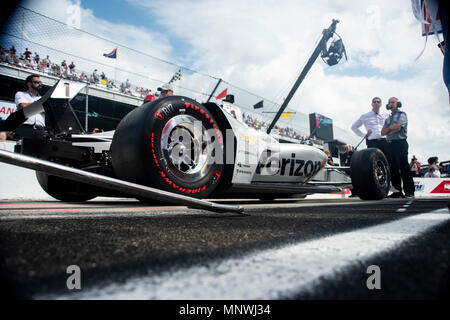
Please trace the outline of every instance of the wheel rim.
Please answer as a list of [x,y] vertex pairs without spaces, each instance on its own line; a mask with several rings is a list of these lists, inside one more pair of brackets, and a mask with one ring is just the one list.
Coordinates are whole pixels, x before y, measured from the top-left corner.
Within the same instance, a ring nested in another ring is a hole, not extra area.
[[208,174],[214,162],[214,157],[215,153],[214,146],[215,136],[203,126],[202,122],[190,115],[179,115],[170,119],[163,128],[161,138],[161,147],[164,158],[176,169],[171,172],[181,179],[191,181],[196,181],[200,180]]
[[377,160],[375,166],[375,177],[377,181],[380,186],[385,186],[387,185],[388,177],[388,173],[387,168],[384,162],[380,160]]

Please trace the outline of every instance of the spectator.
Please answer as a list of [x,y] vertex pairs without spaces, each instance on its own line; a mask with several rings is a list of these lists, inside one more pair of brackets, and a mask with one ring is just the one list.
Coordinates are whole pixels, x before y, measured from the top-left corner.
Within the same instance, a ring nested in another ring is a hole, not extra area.
[[52,63],[51,68],[53,77],[54,76],[60,77],[61,75],[61,68],[58,64]]
[[104,72],[102,72],[101,77],[100,75],[101,79],[100,81],[103,85],[107,85],[108,84],[108,80]]
[[25,58],[26,59],[30,59],[31,61],[31,58],[32,52],[28,50],[30,49],[26,48],[24,53],[23,54]]
[[352,158],[354,152],[354,148],[353,147],[349,145],[345,145],[345,151],[346,151],[344,159],[343,159],[344,161],[342,162],[344,166],[350,166],[351,162],[351,158]]
[[440,178],[440,174],[439,170],[437,170],[435,166],[429,166],[428,172],[424,175],[424,178]]
[[114,89],[114,88],[118,89],[117,88],[114,81],[108,81],[107,88]]
[[19,60],[15,54],[10,51],[10,52],[7,56],[8,63],[14,65],[19,66]]
[[83,71],[80,76],[79,80],[83,82],[87,82],[88,80],[86,75]]
[[70,65],[68,66],[71,74],[73,74],[75,71],[75,65],[73,61],[72,61]]
[[157,90],[161,92],[160,97],[161,98],[169,96],[172,96],[174,94],[174,90],[172,85],[168,83],[165,84],[163,84],[160,88],[159,86]]
[[438,164],[439,160],[438,157],[434,156],[435,157],[430,157],[428,160],[429,167],[428,172],[433,172],[433,177],[437,177],[440,178],[440,170],[442,167]]
[[35,52],[34,54],[35,56],[34,55],[34,60],[37,65],[39,65],[40,59],[40,58],[39,54]]
[[1,62],[7,63],[8,61],[8,59],[7,54],[8,56],[6,49],[3,49],[3,47],[0,51],[0,62]]
[[153,94],[149,93],[148,96],[147,94],[144,100],[144,104],[146,102],[148,102],[156,100],[156,98]]
[[410,163],[411,172],[414,178],[415,177],[420,177],[420,169],[421,163],[417,161],[417,159],[414,154],[413,156]]
[[26,62],[23,53],[18,60],[19,66],[21,67],[25,67]]
[[49,67],[50,69],[51,63],[49,56],[48,54],[44,60],[43,58],[43,61],[48,69]]
[[99,76],[97,72],[99,70],[95,69],[92,75],[93,77],[94,83],[96,84],[100,82],[100,80]]
[[9,51],[10,54],[16,55],[16,49],[13,44]]

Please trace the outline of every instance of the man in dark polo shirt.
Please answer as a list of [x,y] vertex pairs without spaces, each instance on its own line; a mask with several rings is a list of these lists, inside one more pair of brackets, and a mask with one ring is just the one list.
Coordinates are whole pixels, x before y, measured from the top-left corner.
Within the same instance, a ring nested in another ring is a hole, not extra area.
[[[387,155],[390,167],[391,177],[393,187],[399,191],[394,193],[389,197],[400,197],[413,198],[415,189],[413,180],[408,160],[407,128],[408,122],[406,113],[399,110],[401,103],[396,97],[391,97],[388,102],[387,108],[391,110],[391,114],[384,124],[381,134],[386,136],[388,144],[388,155]],[[402,193],[402,187],[405,194]]]

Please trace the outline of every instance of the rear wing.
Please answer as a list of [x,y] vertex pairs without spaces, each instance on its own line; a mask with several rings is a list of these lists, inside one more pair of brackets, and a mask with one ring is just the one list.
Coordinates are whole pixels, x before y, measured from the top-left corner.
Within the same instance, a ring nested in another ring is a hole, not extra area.
[[13,113],[5,120],[0,120],[0,131],[13,131],[29,118],[34,115],[44,112],[46,113],[46,123],[52,130],[54,134],[67,133],[83,133],[84,129],[75,114],[69,102],[73,98],[86,86],[86,84],[65,79],[61,79],[38,100],[32,103],[32,104]]

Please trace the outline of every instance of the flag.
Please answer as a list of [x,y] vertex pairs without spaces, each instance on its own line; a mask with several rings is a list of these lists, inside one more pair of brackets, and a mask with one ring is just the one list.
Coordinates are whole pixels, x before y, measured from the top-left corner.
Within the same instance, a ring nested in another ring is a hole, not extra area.
[[225,98],[227,95],[227,88],[219,94],[216,98],[216,100]]
[[291,116],[291,112],[289,111],[281,114],[281,118],[290,118]]
[[115,48],[112,52],[103,54],[103,56],[108,58],[115,59],[117,58],[117,48]]
[[259,101],[261,102],[256,103],[253,107],[254,109],[263,108],[263,100]]

